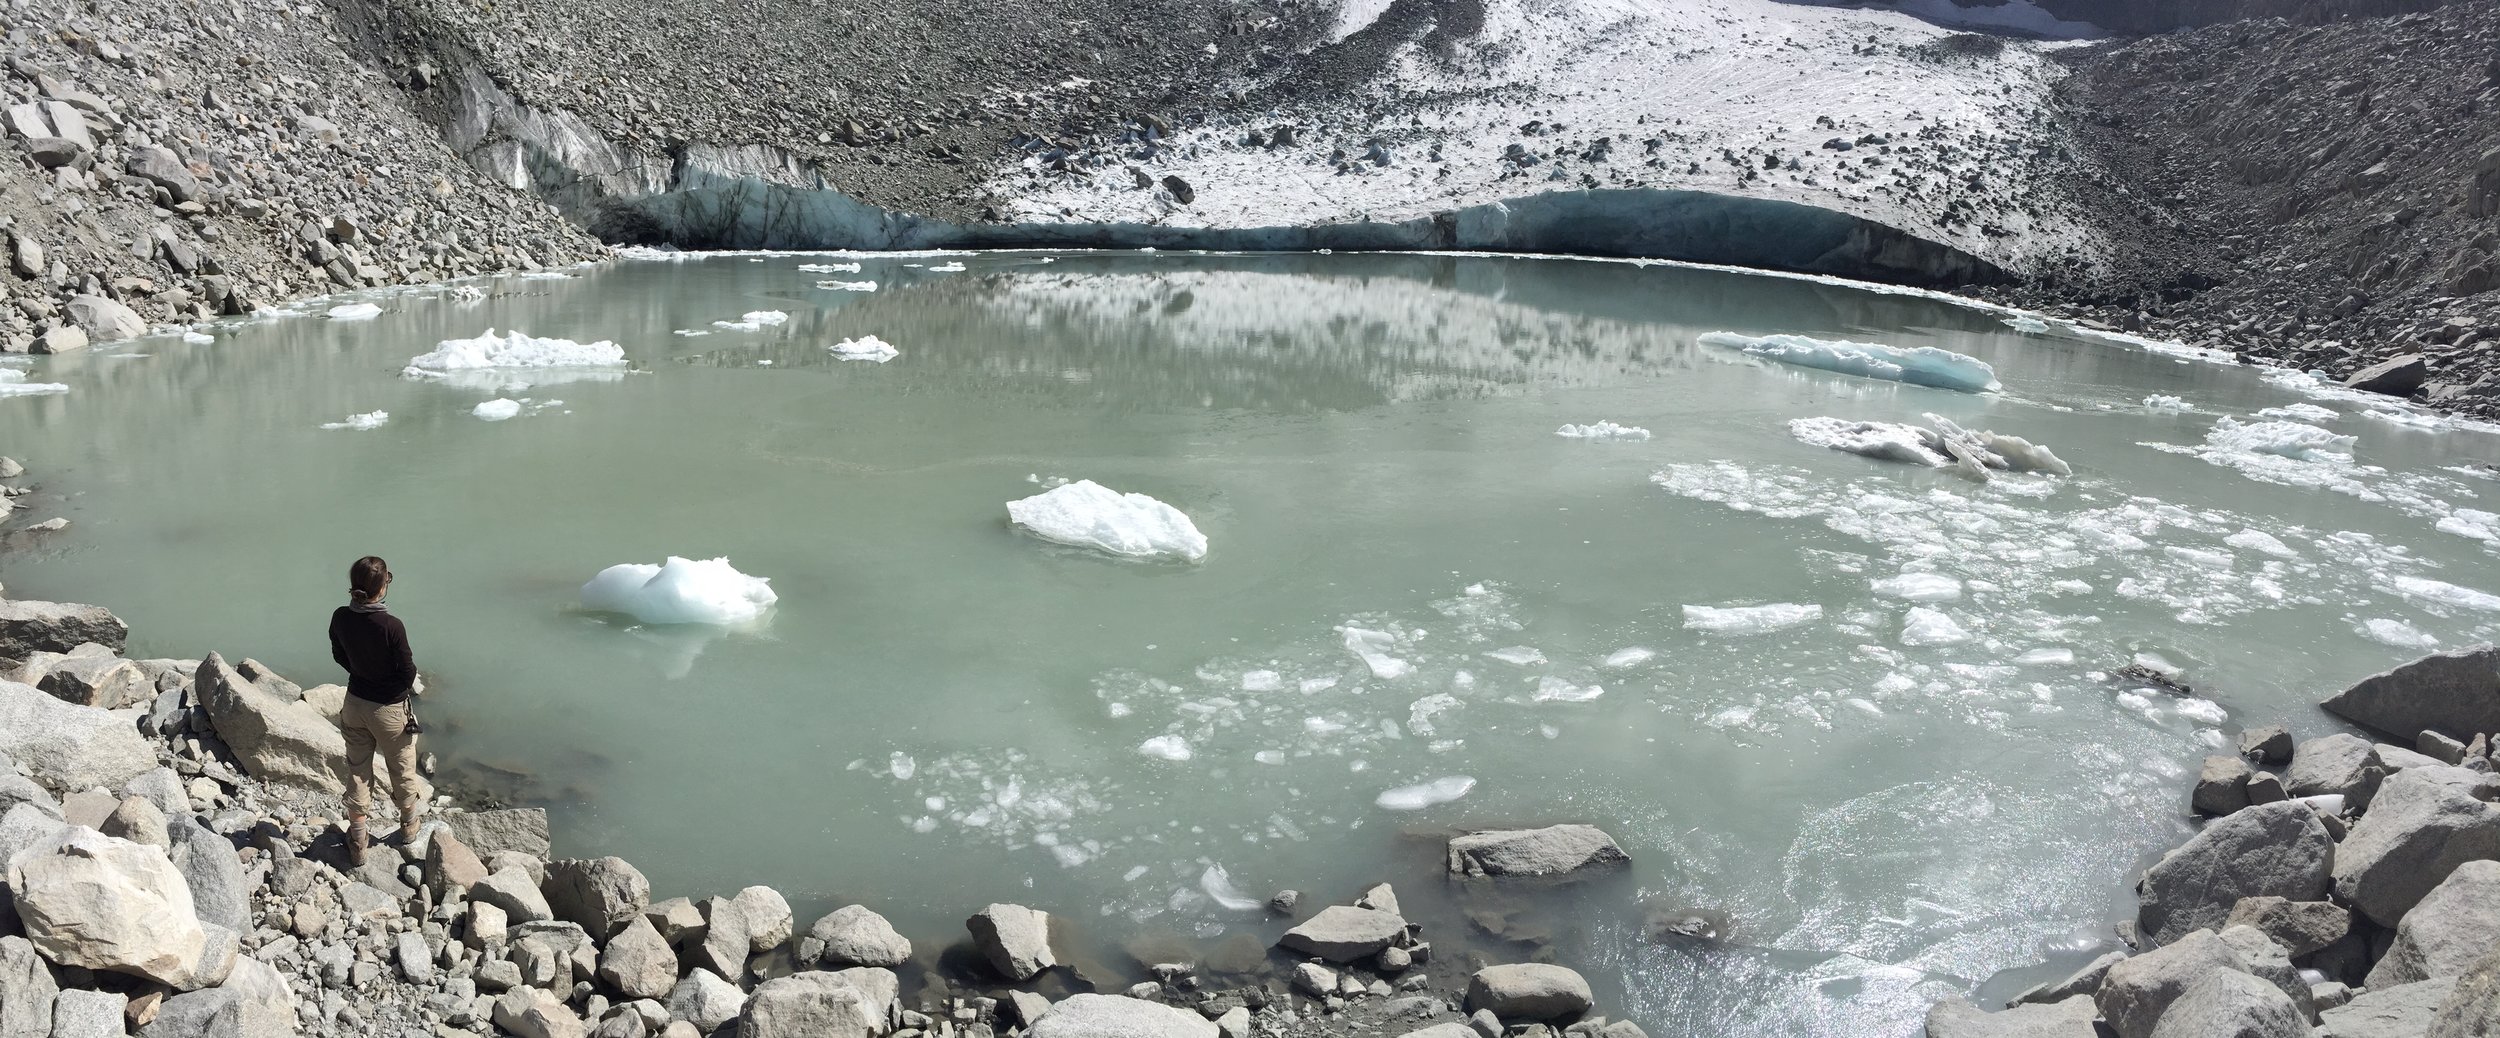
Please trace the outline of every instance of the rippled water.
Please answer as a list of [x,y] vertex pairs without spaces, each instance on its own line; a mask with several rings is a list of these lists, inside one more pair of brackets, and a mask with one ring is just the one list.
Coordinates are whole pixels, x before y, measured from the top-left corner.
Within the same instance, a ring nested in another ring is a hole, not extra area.
[[[381,296],[376,320],[293,319],[224,326],[203,346],[163,337],[36,366],[69,394],[0,400],[0,448],[25,460],[75,526],[7,557],[9,593],[106,602],[133,622],[136,653],[252,655],[305,684],[336,679],[321,634],[349,559],[383,553],[428,681],[433,744],[468,773],[555,808],[559,848],[626,855],[668,896],[773,883],[807,911],[858,898],[935,944],[985,900],[1018,899],[1072,918],[1114,972],[1121,938],[1172,933],[1236,951],[1282,927],[1226,901],[1294,886],[1331,901],[1388,878],[1436,938],[1495,958],[1551,951],[1590,968],[1609,1011],[1671,1035],[1910,1035],[1929,1000],[2105,941],[2139,860],[2179,839],[2193,763],[2243,719],[2323,732],[2316,697],[2418,650],[2487,638],[2500,618],[2490,534],[2495,440],[2232,368],[2058,334],[2022,336],[1985,312],[1798,281],[1632,264],[1463,257],[992,254],[939,257],[712,257],[481,283],[483,301],[435,291]],[[1596,821],[1636,856],[1629,874],[1514,906],[1440,881],[1436,835],[1456,825]],[[577,609],[576,587],[606,565],[716,555],[773,582],[779,606],[754,630],[654,629]],[[1040,542],[1007,526],[1004,503],[1082,477],[1183,509],[1211,542],[1199,564],[1122,562]],[[1918,423],[1925,412],[2051,445],[2076,473],[1972,482],[1801,444],[1786,423],[1816,416]],[[1975,396],[1766,364],[1694,341],[1718,329],[1945,347],[1992,362],[2005,391]],[[572,379],[407,380],[407,359],[490,328],[622,345],[633,370]],[[1730,912],[1735,932],[1719,946],[1648,940],[1646,912],[1697,907]],[[2173,699],[2105,676],[2138,659],[2179,668],[2201,698]],[[901,351],[888,364],[839,360],[827,347],[872,334]],[[1601,419],[1650,430],[1649,440],[1556,436]],[[473,413],[497,397],[519,404],[502,422]],[[379,427],[322,429],[379,410]]]

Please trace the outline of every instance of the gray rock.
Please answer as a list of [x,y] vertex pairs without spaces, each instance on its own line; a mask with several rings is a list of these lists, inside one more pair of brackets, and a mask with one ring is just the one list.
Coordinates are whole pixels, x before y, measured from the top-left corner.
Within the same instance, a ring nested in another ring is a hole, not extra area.
[[0,936],[0,1038],[49,1038],[52,1030],[54,1002],[60,989],[53,968],[23,936]]
[[71,827],[24,851],[8,864],[8,884],[29,940],[45,958],[57,964],[136,975],[185,990],[216,983],[222,976],[209,977],[208,936],[194,912],[187,886],[162,849],[108,837],[84,827]]
[[221,986],[171,996],[159,1006],[156,1019],[140,1031],[141,1038],[272,1038],[297,1034],[296,1000],[275,968],[246,956],[238,960]]
[[20,852],[51,840],[66,827],[59,811],[33,803],[19,803],[0,813],[0,863],[5,863]]
[[1585,979],[1575,971],[1562,966],[1540,963],[1494,965],[1475,972],[1469,982],[1465,1005],[1471,1010],[1490,1010],[1503,1022],[1551,1020],[1585,1013],[1593,1004],[1593,996]]
[[2500,1038],[2500,948],[2496,948],[2466,971],[2456,982],[2453,991],[2434,1016],[2425,1038]]
[[479,857],[486,858],[500,852],[515,851],[531,855],[543,860],[549,856],[551,846],[546,811],[535,808],[450,813],[442,816],[458,839]]
[[1400,917],[1384,912],[1347,906],[1330,906],[1308,920],[1288,930],[1278,942],[1280,947],[1336,963],[1347,963],[1372,957],[1404,935],[1407,923]]
[[739,1017],[747,997],[738,988],[707,969],[696,968],[673,988],[665,1002],[672,1018],[693,1023],[697,1029],[706,1034]]
[[514,988],[495,1000],[492,1013],[492,1023],[517,1038],[586,1038],[587,1028],[579,1016],[549,993],[533,988]]
[[730,900],[737,906],[743,918],[751,953],[760,954],[778,947],[789,941],[793,933],[794,917],[791,907],[782,895],[768,886],[755,885],[744,888]]
[[2304,956],[2324,948],[2343,938],[2351,926],[2351,914],[2348,909],[2328,901],[2295,901],[2275,896],[2242,898],[2233,908],[2225,923],[2226,927],[2251,926],[2267,935],[2294,957]]
[[122,786],[122,791],[128,795],[143,797],[156,806],[165,818],[190,814],[189,801],[184,781],[171,767],[158,767],[133,778]]
[[553,919],[553,913],[543,895],[527,872],[509,867],[492,874],[472,886],[469,892],[470,900],[493,905],[503,911],[510,922],[515,924]]
[[116,788],[133,777],[156,766],[155,751],[130,720],[97,708],[72,705],[17,682],[0,681],[0,751],[27,768],[34,780],[54,789]]
[[116,709],[146,701],[154,696],[153,682],[138,666],[129,661],[109,656],[64,656],[47,660],[41,674],[30,682],[41,690],[67,702],[107,709]]
[[249,931],[250,891],[240,857],[230,842],[194,822],[186,809],[169,824],[169,857],[184,879],[191,894],[195,912],[203,922],[239,931]]
[[415,931],[401,931],[394,938],[394,960],[401,977],[410,983],[420,986],[431,986],[435,975],[433,957],[423,935]]
[[2450,977],[2382,988],[2375,985],[2342,1006],[2322,1012],[2320,1019],[2319,1038],[2421,1038],[2429,1029],[2435,1016],[2457,988],[2457,978]]
[[835,966],[861,966],[894,967],[907,962],[912,954],[912,946],[883,916],[861,905],[848,905],[818,920],[810,929],[809,936],[815,955],[803,959]]
[[1013,1010],[1009,1020],[1029,1026],[1037,1021],[1051,1009],[1052,1003],[1048,998],[1037,993],[1019,990],[1010,990],[1002,1001],[1002,1007]]
[[2063,1002],[2077,995],[2088,995],[2097,990],[2110,968],[2127,957],[2123,951],[2110,951],[2095,958],[2076,971],[2058,980],[2046,982],[2024,992],[2013,999],[2013,1004],[2053,1004]]
[[290,701],[264,691],[213,652],[204,657],[195,678],[195,697],[208,713],[211,723],[249,775],[259,779],[335,794],[345,791],[341,771],[345,758],[345,743],[339,728],[300,700]]
[[1336,971],[1316,963],[1305,962],[1296,964],[1290,972],[1288,977],[1290,985],[1316,998],[1325,998],[1337,992],[1340,978]]
[[2389,778],[2373,803],[2337,850],[2334,871],[2336,895],[2382,926],[2396,926],[2406,914],[2463,862],[2500,857],[2500,807],[2477,799],[2470,791],[2482,777],[2463,768],[2413,768]]
[[1462,1022],[1450,1021],[1406,1032],[1398,1038],[1478,1038],[1477,1033],[1470,1025]]
[[644,916],[673,947],[682,947],[689,943],[700,940],[706,928],[701,909],[687,898],[677,897],[653,903],[644,910]]
[[2226,815],[2248,806],[2247,785],[2251,770],[2245,761],[2235,756],[2209,756],[2204,759],[2192,796],[2192,807],[2196,812],[2207,815]]
[[2193,930],[2220,928],[2241,898],[2275,896],[2297,901],[2322,901],[2330,886],[2337,846],[2314,812],[2301,803],[2284,802],[2253,806],[2212,821],[2194,837],[2148,869],[2140,885],[2139,930],[2151,945],[2164,945]]
[[2428,362],[2421,353],[2400,355],[2362,368],[2346,378],[2345,385],[2354,389],[2400,397],[2409,397],[2427,381],[2429,374]]
[[119,654],[127,639],[128,625],[100,606],[22,600],[0,600],[0,657],[22,660],[37,652],[67,653],[83,643],[96,643]]
[[871,1038],[884,1032],[888,1014],[886,1000],[878,1000],[847,978],[831,972],[809,971],[776,978],[760,984],[744,1004],[737,1023],[736,1038]]
[[453,894],[464,895],[475,884],[487,878],[490,874],[478,857],[448,826],[434,831],[427,842],[422,873],[424,884],[440,899]]
[[2295,743],[2287,728],[2279,723],[2242,731],[2238,740],[2241,757],[2261,763],[2277,765],[2288,762],[2292,757]]
[[977,948],[995,971],[1010,980],[1019,982],[1028,980],[1056,964],[1049,940],[1049,917],[1046,913],[1019,905],[992,903],[967,919],[966,924]]
[[[2375,743],[2374,748],[2389,773],[2416,767],[2433,766],[2453,766],[2459,761],[2445,761],[2421,752],[2387,743]],[[2462,745],[2458,749],[2458,758],[2462,760]]]
[[1453,838],[1448,845],[1447,868],[1453,874],[1480,876],[1542,876],[1559,875],[1587,868],[1622,864],[1631,860],[1611,836],[1591,825],[1567,824],[1536,829],[1477,832]]
[[2464,862],[2405,915],[2397,927],[2394,942],[2367,977],[2366,984],[2373,991],[2435,978],[2460,976],[2481,957],[2500,945],[2500,861],[2483,860]]
[[2094,1038],[2097,1032],[2093,1024],[2097,1014],[2090,996],[2078,994],[2050,1003],[2020,1005],[2002,1012],[1987,1013],[1963,997],[1949,998],[1932,1006],[1926,1019],[1925,1034],[1928,1038]]
[[2451,652],[2430,655],[2362,680],[2321,704],[2325,709],[2357,723],[2400,738],[2413,738],[2425,730],[2435,730],[2462,740],[2479,733],[2500,732],[2500,648],[2484,645]]
[[2208,973],[2225,970],[2245,974],[2246,962],[2211,930],[2197,930],[2163,946],[2113,965],[2094,999],[2097,1009],[2120,1038],[2149,1038],[2165,1012],[2196,981]]
[[85,331],[73,325],[58,325],[47,328],[38,335],[31,352],[46,355],[68,353],[87,348],[91,343]]
[[123,1015],[130,1001],[127,995],[92,990],[66,989],[59,993],[54,1004],[52,1038],[123,1038],[127,1034]]
[[680,964],[674,951],[647,919],[638,916],[610,940],[599,958],[598,975],[601,981],[629,999],[662,999],[667,997],[679,979]]
[[2370,742],[2353,735],[2337,733],[2300,744],[2285,775],[2286,790],[2294,797],[2341,795],[2354,809],[2365,809],[2388,770]]
[[106,835],[171,850],[165,814],[147,799],[135,795],[124,798],[98,828]]
[[2282,946],[2254,927],[2238,926],[2223,929],[2217,936],[2242,958],[2248,973],[2271,984],[2286,995],[2305,1020],[2315,1019],[2316,1008],[2308,983]]
[[2460,765],[2464,763],[2467,747],[2466,743],[2434,730],[2426,729],[2417,734],[2415,748],[2418,752],[2439,762],[2450,765]]
[[142,146],[129,149],[126,169],[131,174],[165,189],[175,204],[196,199],[200,193],[199,183],[177,156],[163,147]]
[[1094,994],[1077,994],[1059,1002],[1027,1030],[1028,1038],[1219,1038],[1217,1025],[1196,1013],[1121,996]]
[[560,859],[549,862],[542,890],[555,917],[579,924],[595,938],[603,940],[637,918],[650,899],[649,882],[634,866],[622,859],[612,856],[587,859]]
[[2288,795],[2279,776],[2272,773],[2260,771],[2251,775],[2247,784],[2247,793],[2249,801],[2252,805],[2284,802],[2288,799]]
[[2193,982],[2169,1008],[2151,1033],[2151,1038],[2309,1038],[2310,1026],[2288,996],[2264,980],[2229,970],[2210,971]]
[[[147,323],[135,311],[115,300],[101,296],[79,295],[70,298],[64,306],[64,310],[71,323],[85,331],[93,342],[109,343],[145,335],[148,329]],[[118,651],[120,642],[107,643]]]

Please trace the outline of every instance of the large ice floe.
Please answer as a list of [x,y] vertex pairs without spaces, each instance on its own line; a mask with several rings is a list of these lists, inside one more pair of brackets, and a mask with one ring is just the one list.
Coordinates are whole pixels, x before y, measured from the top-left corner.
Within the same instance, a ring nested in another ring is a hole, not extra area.
[[778,600],[767,579],[740,573],[725,557],[699,561],[669,555],[663,564],[619,564],[603,570],[580,588],[581,605],[591,610],[624,614],[648,624],[690,624],[737,625],[757,620]]
[[28,381],[28,374],[24,371],[12,368],[0,368],[0,396],[17,396],[65,393],[69,391],[69,386],[61,383],[41,383]]
[[1987,482],[1991,470],[2072,476],[2071,467],[2046,447],[2015,436],[1966,429],[1933,413],[1925,415],[1929,428],[1897,423],[1818,417],[1796,419],[1788,423],[1792,436],[1804,443],[1877,459],[1953,469],[1958,474],[1978,482]]
[[525,376],[527,381],[540,384],[564,381],[619,379],[627,362],[622,348],[609,341],[582,343],[564,339],[535,337],[517,331],[502,335],[490,329],[476,338],[442,340],[435,350],[411,359],[403,370],[405,377],[437,380],[460,386],[495,387]]
[[1702,345],[1733,349],[1769,361],[1882,380],[1969,393],[1995,392],[2001,388],[1990,365],[1970,356],[1934,347],[1897,347],[1881,344],[1819,339],[1793,334],[1750,336],[1725,331],[1705,333],[1696,340]]
[[1789,629],[1822,619],[1823,607],[1818,604],[1775,603],[1766,605],[1718,607],[1698,605],[1683,605],[1683,626],[1688,629],[1727,635],[1756,635]]
[[1185,513],[1147,495],[1114,491],[1088,480],[1079,480],[1006,505],[1010,521],[1047,540],[1129,558],[1168,557],[1194,561],[1204,558],[1209,542]]
[[899,349],[871,334],[854,339],[845,339],[827,348],[837,359],[866,361],[884,363],[899,356]]

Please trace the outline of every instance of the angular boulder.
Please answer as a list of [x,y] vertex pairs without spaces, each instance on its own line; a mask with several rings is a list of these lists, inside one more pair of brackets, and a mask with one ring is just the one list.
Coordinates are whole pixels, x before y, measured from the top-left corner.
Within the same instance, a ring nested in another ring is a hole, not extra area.
[[2463,741],[2478,733],[2500,732],[2500,647],[2481,645],[2451,652],[2432,654],[2364,679],[2320,704],[2323,708],[2356,723],[2407,741],[2427,730],[2435,730]]
[[2203,762],[2198,780],[2192,791],[2192,808],[2200,814],[2216,816],[2229,814],[2248,806],[2247,784],[2252,771],[2244,760],[2236,756],[2208,756]]
[[2393,943],[2369,974],[2365,983],[2372,991],[2436,978],[2460,976],[2484,955],[2500,947],[2500,861],[2480,860],[2462,863],[2400,920]]
[[2275,896],[2294,901],[2323,901],[2333,876],[2337,845],[2317,816],[2307,805],[2289,801],[2253,806],[2214,820],[2195,836],[2147,870],[2138,888],[2140,899],[2138,926],[2148,944],[2162,946],[2194,930],[2222,928],[2241,898]]
[[99,709],[64,702],[34,688],[17,682],[0,681],[0,752],[28,769],[35,781],[54,789],[115,788],[156,766],[155,749],[128,718]]
[[226,1038],[233,1035],[254,1038],[282,1038],[299,1033],[295,997],[275,968],[248,956],[238,957],[225,981],[219,986],[173,995],[158,1006],[156,1018],[138,1031],[141,1038]]
[[124,994],[92,990],[66,989],[56,997],[52,1038],[124,1038],[127,1032],[124,1014],[131,999]]
[[701,1033],[708,1034],[740,1016],[747,996],[740,989],[709,970],[698,967],[677,983],[665,1001],[671,1018],[691,1022]]
[[1027,1038],[1218,1038],[1219,1030],[1215,1023],[1194,1012],[1133,998],[1089,993],[1073,995],[1057,1003],[1026,1030]]
[[0,657],[23,660],[38,652],[68,653],[82,643],[97,643],[118,654],[126,644],[128,625],[100,606],[24,600],[0,600]]
[[758,986],[745,1002],[736,1027],[737,1038],[874,1038],[884,1032],[888,1014],[884,1002],[871,1002],[871,996],[845,978],[829,972],[809,971],[771,979]]
[[2450,977],[2381,988],[2374,985],[2342,1006],[2325,1011],[2320,1017],[2319,1038],[2421,1038],[2429,1029],[2438,1012],[2458,986],[2457,978]]
[[2290,998],[2273,985],[2249,975],[2227,970],[2213,970],[2196,979],[2170,1006],[2151,1033],[2151,1038],[2309,1038],[2310,1027]]
[[65,313],[73,325],[85,331],[93,343],[106,343],[139,337],[148,331],[148,324],[137,313],[118,301],[103,296],[77,295],[71,297],[64,306]]
[[2335,893],[2381,926],[2397,927],[2407,913],[2464,862],[2500,857],[2500,806],[2477,799],[2471,791],[2482,776],[2465,769],[2441,766],[2409,769],[2387,780],[2373,803],[2337,849],[2334,866]]
[[447,828],[434,831],[427,842],[422,873],[423,880],[439,899],[451,894],[463,894],[490,874],[478,856],[453,832]]
[[2079,995],[2087,997],[2098,989],[2110,968],[2127,957],[2123,951],[2111,951],[2098,956],[2074,972],[2061,979],[2045,982],[2016,996],[2012,1001],[2017,1004],[2056,1004]]
[[2242,731],[2238,741],[2240,755],[2245,759],[2259,763],[2278,765],[2290,761],[2295,744],[2293,738],[2285,726],[2277,723]]
[[1337,963],[1346,963],[1375,956],[1403,936],[1407,925],[1401,917],[1385,912],[1348,906],[1331,906],[1283,934],[1278,944],[1286,949]]
[[1489,1011],[1503,1021],[1544,1021],[1576,1016],[1590,1010],[1595,999],[1584,977],[1565,966],[1541,963],[1495,965],[1480,970],[1470,977],[1465,1005],[1469,1011]]
[[2165,1012],[2195,982],[2213,971],[2231,971],[2245,974],[2246,963],[2211,930],[2196,930],[2152,951],[2126,959],[2112,967],[2093,1001],[2118,1038],[2149,1038]]
[[234,753],[246,772],[255,778],[333,794],[344,792],[345,743],[339,728],[301,700],[289,701],[260,689],[214,652],[205,655],[195,677],[194,696],[207,712],[213,727]]
[[2353,808],[2365,808],[2389,770],[2370,741],[2348,734],[2339,733],[2300,743],[2284,776],[2287,792],[2294,797],[2341,795]]
[[553,913],[541,891],[528,873],[516,867],[507,867],[470,886],[469,895],[472,901],[489,904],[501,909],[512,924],[553,920]]
[[0,1038],[47,1038],[52,1032],[52,1011],[55,998],[60,990],[54,970],[25,938],[12,935],[0,938]]
[[2450,994],[2434,1015],[2424,1038],[2493,1038],[2500,1035],[2500,948],[2496,948],[2466,971],[2456,982]]
[[549,862],[542,890],[555,917],[581,925],[593,937],[602,941],[638,917],[651,898],[648,880],[634,866],[620,858],[611,856],[586,859],[560,859]]
[[2424,354],[2414,353],[2394,357],[2362,368],[2344,379],[2347,387],[2363,391],[2399,397],[2411,397],[2429,378],[2429,366]]
[[837,966],[895,967],[909,961],[913,947],[883,916],[861,905],[848,905],[819,919],[810,929],[800,948],[802,961]]
[[200,987],[208,940],[183,877],[161,849],[110,837],[83,827],[72,827],[21,853],[8,867],[8,882],[28,938],[51,963],[130,974],[186,990]]
[[115,709],[151,701],[155,696],[154,681],[133,662],[110,656],[50,656],[41,665],[40,674],[28,674],[36,668],[33,660],[21,675],[21,681],[29,677],[37,688],[63,701],[106,709]]
[[177,205],[198,198],[201,188],[196,178],[175,154],[166,148],[151,145],[134,147],[129,150],[126,166],[127,173],[165,189],[172,201]]
[[531,855],[542,860],[550,856],[551,843],[546,812],[538,807],[450,813],[441,816],[457,838],[480,858],[490,857],[499,852],[517,852]]
[[2001,1012],[1987,1013],[1964,997],[1949,998],[1932,1006],[1926,1018],[1925,1038],[2094,1038],[2098,1033],[2094,1025],[2097,1012],[2089,995],[2077,994],[2053,1003],[2020,1005]]
[[579,1016],[551,993],[537,988],[524,987],[511,989],[494,1001],[491,1016],[493,1024],[516,1038],[586,1038],[587,1028]]
[[1566,824],[1528,830],[1507,830],[1476,832],[1454,838],[1448,843],[1447,868],[1453,874],[1476,876],[1549,876],[1629,862],[1630,858],[1610,835],[1592,825]]
[[629,999],[665,999],[679,980],[680,963],[674,951],[647,919],[638,916],[608,941],[598,960],[597,974],[601,981]]
[[992,903],[968,918],[965,923],[976,947],[996,972],[1012,981],[1020,982],[1028,980],[1056,964],[1049,940],[1049,918],[1047,913],[1020,905]]
[[168,855],[190,891],[196,915],[204,923],[239,931],[249,931],[250,893],[242,861],[231,842],[193,821],[187,809],[168,824]]
[[2351,912],[2342,906],[2326,901],[2292,901],[2277,895],[2242,898],[2233,908],[2225,923],[2226,927],[2250,926],[2267,935],[2294,957],[2305,956],[2341,940],[2351,930]]

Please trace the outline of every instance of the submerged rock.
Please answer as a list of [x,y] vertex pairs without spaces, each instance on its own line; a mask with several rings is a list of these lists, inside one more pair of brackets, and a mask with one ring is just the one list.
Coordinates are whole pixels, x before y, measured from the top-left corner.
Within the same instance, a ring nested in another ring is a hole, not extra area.
[[2385,672],[2367,677],[2320,704],[2324,709],[2362,725],[2409,741],[2429,729],[2463,740],[2479,733],[2500,732],[2500,647],[2482,645],[2453,652],[2428,655]]
[[1454,838],[1448,843],[1447,866],[1450,873],[1475,876],[1548,876],[1628,862],[1630,858],[1610,835],[1592,825],[1566,824],[1530,830],[1481,831]]

